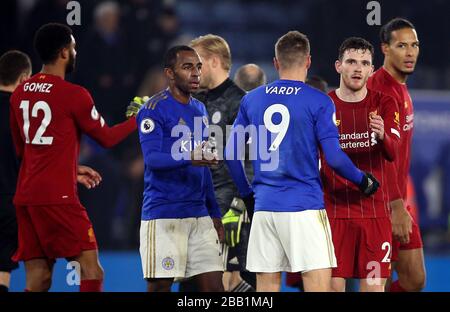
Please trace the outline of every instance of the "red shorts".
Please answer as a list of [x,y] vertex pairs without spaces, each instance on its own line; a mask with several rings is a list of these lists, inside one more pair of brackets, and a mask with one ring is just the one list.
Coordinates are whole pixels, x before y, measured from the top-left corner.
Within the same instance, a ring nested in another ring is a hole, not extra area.
[[[420,229],[414,218],[413,217],[412,226],[412,231],[410,235],[410,239],[409,243],[405,244],[401,244],[399,241],[394,238],[393,239],[392,258],[392,262],[397,262],[398,260],[398,256],[399,250],[406,250],[423,248],[423,244],[421,236]],[[409,213],[411,209],[410,206],[406,207]]]
[[67,258],[78,256],[84,250],[92,250],[98,248],[94,232],[85,208],[81,205],[52,205],[48,206],[16,206],[16,211],[18,227],[18,249],[12,258],[16,261],[25,261],[37,258],[46,258],[50,259],[63,258]]
[[391,265],[390,261],[392,241],[392,233],[391,222],[389,218],[373,218],[369,219],[330,219],[330,223],[337,262],[337,268],[332,269],[332,277],[353,278],[361,279],[372,278],[386,278],[390,276],[391,272]]

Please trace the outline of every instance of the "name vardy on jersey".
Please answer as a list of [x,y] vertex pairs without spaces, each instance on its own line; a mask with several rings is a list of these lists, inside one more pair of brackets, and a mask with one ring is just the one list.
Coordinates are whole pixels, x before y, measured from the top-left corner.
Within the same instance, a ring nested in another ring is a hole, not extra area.
[[251,297],[229,296],[222,296],[220,300],[213,299],[207,298],[189,298],[186,296],[183,298],[178,299],[177,304],[178,307],[197,307],[202,308],[207,311],[211,305],[219,305],[222,307],[264,307],[272,309],[273,305],[273,298],[264,296],[262,297]]
[[47,83],[30,83],[28,82],[24,84],[23,89],[26,92],[33,92],[50,93],[51,89],[53,86],[53,84]]
[[272,87],[266,86],[265,89],[266,94],[270,94],[287,95],[297,95],[300,90],[301,90],[301,87],[285,87],[283,86],[278,88],[277,86],[270,86]]

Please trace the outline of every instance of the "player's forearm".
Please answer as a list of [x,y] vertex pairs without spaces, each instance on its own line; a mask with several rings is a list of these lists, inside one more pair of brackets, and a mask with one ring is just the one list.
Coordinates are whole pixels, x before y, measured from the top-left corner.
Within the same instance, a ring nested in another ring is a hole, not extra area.
[[324,156],[327,163],[333,170],[341,176],[350,181],[356,185],[360,184],[363,178],[363,173],[357,168],[355,166],[346,154],[342,150],[339,145],[339,140],[336,138],[326,138],[321,141],[321,144]]
[[150,151],[152,152],[147,152],[144,156],[144,161],[146,166],[153,170],[168,170],[185,167],[191,164],[191,161],[183,159],[179,160],[174,159],[172,155],[169,153],[154,151]]
[[382,142],[383,152],[387,160],[391,161],[395,160],[397,156],[398,140],[397,140],[389,135],[385,134],[384,138]]
[[209,214],[212,218],[221,218],[221,212],[219,207],[215,196],[211,173],[209,168],[205,166],[204,171],[205,169],[205,176],[206,198],[206,204]]
[[224,156],[225,161],[228,168],[231,176],[235,183],[241,196],[246,198],[253,191],[247,178],[241,157],[238,152],[239,146],[245,145],[245,142],[240,141],[235,129],[233,129],[225,147]]
[[136,129],[136,121],[134,117],[133,117],[123,122],[112,127],[108,127],[107,124],[100,128],[98,128],[94,131],[90,132],[89,135],[94,139],[101,145],[106,148],[109,148],[114,146],[122,141]]
[[253,192],[252,188],[247,178],[243,164],[241,160],[226,160],[226,163],[228,167],[231,176],[238,189],[239,192],[242,197],[246,197]]

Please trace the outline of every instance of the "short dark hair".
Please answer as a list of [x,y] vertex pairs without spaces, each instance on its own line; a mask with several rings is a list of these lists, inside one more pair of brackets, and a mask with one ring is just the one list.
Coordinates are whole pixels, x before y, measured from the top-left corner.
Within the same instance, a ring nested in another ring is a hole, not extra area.
[[12,50],[3,54],[0,58],[0,84],[6,86],[14,85],[22,74],[31,72],[32,67],[30,59],[27,54],[17,50]]
[[391,40],[392,36],[392,32],[401,29],[408,28],[415,29],[414,25],[409,21],[403,18],[398,17],[391,20],[387,23],[381,27],[380,34],[380,39],[381,43],[389,44]]
[[36,33],[34,39],[34,46],[41,60],[45,64],[49,64],[54,62],[57,58],[60,51],[71,43],[71,38],[72,32],[71,28],[66,25],[58,23],[49,23],[40,27]]
[[312,76],[307,78],[306,83],[307,84],[325,93],[327,92],[328,84],[322,77],[315,75]]
[[165,53],[164,60],[164,68],[173,68],[176,62],[177,58],[177,54],[182,51],[189,51],[196,52],[193,48],[186,45],[178,45],[171,48]]
[[373,60],[374,54],[374,49],[372,44],[366,40],[362,38],[358,37],[351,37],[344,40],[339,49],[339,53],[338,58],[341,62],[345,51],[353,49],[357,50],[361,49],[362,50],[368,51],[370,52],[372,56],[372,60]]
[[275,54],[279,64],[283,68],[288,68],[292,65],[296,64],[301,65],[305,62],[305,57],[309,55],[310,51],[310,44],[308,39],[306,35],[297,31],[290,31],[279,38],[275,46]]

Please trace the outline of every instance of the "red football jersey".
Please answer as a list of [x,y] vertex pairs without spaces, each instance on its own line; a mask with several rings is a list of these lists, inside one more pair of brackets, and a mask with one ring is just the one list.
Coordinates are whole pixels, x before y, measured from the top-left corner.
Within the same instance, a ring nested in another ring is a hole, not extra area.
[[[397,118],[398,112],[395,101],[390,97],[374,91],[369,90],[366,96],[361,102],[346,102],[339,99],[334,91],[328,93],[335,103],[336,111],[336,123],[339,129],[339,142],[342,149],[359,169],[373,174],[380,182],[381,186],[377,193],[370,197],[366,197],[352,184],[335,173],[327,164],[322,154],[321,161],[321,172],[324,189],[325,207],[330,218],[372,218],[389,217],[389,191],[392,186],[387,177],[387,163],[396,158],[399,138],[399,128]],[[385,137],[383,141],[378,140],[369,127],[369,119],[372,114],[380,115],[384,120]]]
[[[402,84],[397,81],[381,66],[368,80],[368,86],[370,89],[378,91],[391,96],[396,100],[399,110],[399,115],[401,134],[401,138],[399,144],[399,156],[394,163],[396,168],[398,185],[401,197],[406,201],[407,185],[410,163],[413,126],[413,121],[414,117],[412,100],[408,91],[406,84]],[[395,198],[391,198],[391,200],[398,199],[399,197]]]
[[10,98],[11,110],[10,120],[13,138],[17,153],[22,160],[14,202],[17,205],[37,205],[78,204],[77,183],[77,172],[79,145],[82,132],[87,134],[105,147],[113,146],[122,140],[136,128],[136,123],[134,117],[114,127],[109,128],[94,106],[93,100],[88,91],[82,87],[68,82],[57,76],[39,73],[18,86]]

